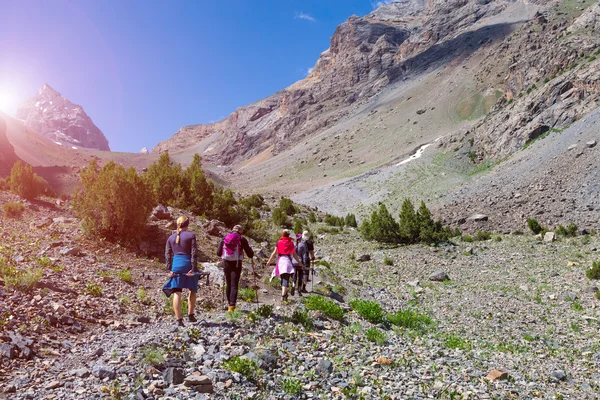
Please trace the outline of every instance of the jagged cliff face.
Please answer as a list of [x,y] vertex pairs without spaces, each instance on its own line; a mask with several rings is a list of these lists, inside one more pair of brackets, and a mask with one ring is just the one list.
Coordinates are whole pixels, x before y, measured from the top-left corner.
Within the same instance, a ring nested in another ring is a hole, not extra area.
[[478,81],[490,84],[496,76],[497,86],[502,88],[504,95],[493,108],[490,114],[473,128],[474,150],[480,159],[499,158],[510,154],[519,149],[528,142],[551,130],[562,130],[600,105],[600,60],[596,58],[600,53],[600,3],[589,6],[577,19],[570,20],[562,9],[552,8],[543,13],[538,13],[535,19],[523,26],[519,32],[505,39],[502,44],[490,52],[487,63],[476,77]]
[[11,144],[8,140],[6,134],[6,124],[4,120],[0,117],[0,177],[9,175],[13,165],[18,159]]
[[81,106],[73,104],[45,83],[36,96],[23,103],[17,111],[17,117],[25,122],[25,126],[47,137],[56,142],[66,145],[110,151],[108,142],[104,135],[84,111]]
[[[218,164],[229,164],[249,158],[269,148],[276,153],[289,147],[303,138],[334,124],[351,113],[353,105],[366,101],[386,86],[407,74],[424,70],[444,58],[446,47],[435,48],[436,44],[449,40],[460,41],[456,37],[481,19],[495,15],[517,0],[411,0],[385,5],[363,18],[354,15],[337,28],[331,40],[331,47],[323,52],[310,74],[303,80],[263,100],[237,110],[226,119],[214,124],[183,127],[172,137],[151,150],[155,153],[166,151],[183,151],[203,141],[211,143],[201,149],[205,158]],[[485,40],[493,40],[496,32],[491,32]]]

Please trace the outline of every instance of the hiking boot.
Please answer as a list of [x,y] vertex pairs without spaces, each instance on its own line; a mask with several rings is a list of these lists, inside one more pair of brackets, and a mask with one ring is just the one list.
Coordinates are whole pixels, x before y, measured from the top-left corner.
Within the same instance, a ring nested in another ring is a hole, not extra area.
[[228,308],[228,312],[233,312],[235,310],[236,306],[229,306]]
[[178,319],[177,322],[178,327],[185,327],[185,325],[182,318],[180,319]]
[[294,296],[295,294],[295,285],[292,285],[291,289],[290,290],[291,295]]
[[283,297],[282,295],[282,304],[286,305],[287,303],[288,305],[288,295],[284,295]]
[[188,316],[188,320],[191,322],[197,322],[197,320],[194,314],[189,314]]

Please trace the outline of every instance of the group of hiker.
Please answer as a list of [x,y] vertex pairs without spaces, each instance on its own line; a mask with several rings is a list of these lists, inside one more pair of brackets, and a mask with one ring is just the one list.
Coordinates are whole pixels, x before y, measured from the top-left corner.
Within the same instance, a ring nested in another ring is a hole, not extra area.
[[[189,289],[188,308],[188,320],[196,323],[195,312],[196,295],[200,273],[197,264],[197,243],[195,234],[189,231],[189,218],[182,216],[177,219],[177,232],[170,236],[166,243],[165,254],[166,266],[169,273],[169,278],[162,290],[168,298],[173,294],[173,307],[178,326],[184,326],[181,299],[183,289]],[[308,231],[296,234],[294,240],[290,231],[286,229],[283,232],[266,264],[267,269],[274,259],[275,265],[270,280],[278,276],[281,282],[281,300],[283,305],[288,302],[288,295],[307,293],[306,284],[310,278],[310,265],[314,258],[314,245]],[[254,274],[254,253],[247,240],[243,235],[243,226],[235,225],[232,230],[219,243],[216,254],[221,260],[225,278],[225,294],[228,304],[228,311],[234,311],[236,307],[239,283],[241,277],[244,254],[250,259]]]

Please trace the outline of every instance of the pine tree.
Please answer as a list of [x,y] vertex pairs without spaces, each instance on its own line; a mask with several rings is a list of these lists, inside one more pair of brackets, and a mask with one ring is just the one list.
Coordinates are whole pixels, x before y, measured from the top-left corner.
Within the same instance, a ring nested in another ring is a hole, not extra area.
[[402,205],[399,217],[399,228],[400,238],[401,242],[406,243],[415,243],[419,241],[420,226],[418,216],[415,211],[413,203],[410,199],[405,199]]

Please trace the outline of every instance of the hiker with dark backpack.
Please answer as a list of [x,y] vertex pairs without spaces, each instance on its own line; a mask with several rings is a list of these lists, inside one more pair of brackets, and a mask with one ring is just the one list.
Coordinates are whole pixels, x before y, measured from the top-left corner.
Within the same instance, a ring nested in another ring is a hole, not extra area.
[[218,245],[217,256],[221,257],[223,265],[226,283],[226,295],[228,303],[228,311],[234,311],[236,306],[238,292],[238,288],[241,275],[244,252],[251,260],[252,265],[254,270],[254,253],[252,249],[249,245],[247,239],[242,236],[243,228],[239,225],[235,225],[230,233],[225,236]]
[[280,277],[282,289],[282,304],[287,304],[288,298],[288,288],[291,276],[295,270],[292,262],[292,258],[296,260],[301,268],[303,267],[302,261],[298,257],[296,253],[293,241],[288,230],[283,230],[282,236],[277,243],[276,247],[268,260],[266,265],[268,267],[275,256],[277,255],[277,259],[275,267],[271,275],[271,280],[276,276]]
[[292,260],[295,271],[293,277],[293,281],[291,291],[291,295],[294,296],[297,290],[298,296],[302,296],[302,293],[306,293],[305,287],[306,283],[305,276],[306,275],[304,271],[310,266],[310,262],[309,253],[305,242],[302,240],[303,238],[302,234],[298,233],[296,236],[296,242],[295,247],[296,253],[303,267],[294,259]]

